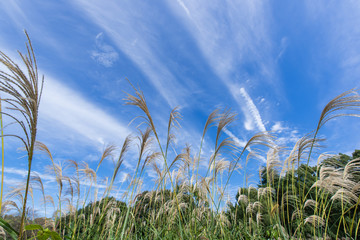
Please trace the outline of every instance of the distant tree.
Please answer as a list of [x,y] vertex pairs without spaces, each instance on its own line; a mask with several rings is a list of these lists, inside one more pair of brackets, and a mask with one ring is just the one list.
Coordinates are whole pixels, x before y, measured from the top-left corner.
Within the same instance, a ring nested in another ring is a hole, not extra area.
[[353,159],[360,158],[360,150],[356,150],[352,153],[352,157]]
[[[335,194],[316,187],[314,183],[319,179],[319,167],[302,164],[296,169],[288,171],[282,176],[275,170],[267,170],[264,166],[260,172],[260,180],[257,188],[240,188],[235,197],[235,204],[229,204],[228,207],[227,215],[232,225],[249,225],[249,219],[256,219],[255,212],[251,212],[251,208],[257,201],[263,206],[267,206],[266,210],[261,212],[262,227],[258,228],[263,230],[258,234],[265,238],[273,238],[277,234],[273,235],[273,229],[274,223],[270,216],[277,211],[278,219],[289,235],[293,234],[299,226],[304,223],[304,218],[316,214],[314,207],[310,204],[304,204],[307,202],[312,203],[321,198],[319,206],[326,207],[327,213],[328,226],[328,230],[327,234],[334,239],[338,230],[340,236],[347,236],[343,228],[338,228],[342,215],[343,209],[347,209],[344,219],[345,225],[350,226],[351,221],[359,222],[360,217],[359,204],[353,205],[343,201],[333,199],[333,194]],[[345,154],[339,153],[338,156],[325,159],[319,166],[331,166],[342,171],[349,162],[360,157],[360,150],[355,150],[351,157]],[[313,227],[309,224],[303,226],[302,232],[307,236],[312,236]],[[265,188],[269,188],[272,193],[265,198],[259,197]],[[293,215],[299,213],[299,208],[303,215],[302,223]],[[353,174],[352,177],[360,183],[360,169],[358,174]],[[303,191],[305,196],[301,197]],[[269,229],[265,226],[271,226]]]

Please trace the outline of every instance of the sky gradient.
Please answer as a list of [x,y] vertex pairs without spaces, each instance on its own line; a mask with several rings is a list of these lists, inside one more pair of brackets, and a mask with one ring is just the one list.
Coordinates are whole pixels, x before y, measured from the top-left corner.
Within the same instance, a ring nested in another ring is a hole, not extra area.
[[[49,147],[56,161],[60,163],[67,159],[86,162],[95,169],[107,143],[120,146],[128,133],[136,134],[136,123],[129,125],[130,121],[141,112],[132,106],[125,106],[123,100],[127,92],[133,93],[128,80],[143,91],[158,129],[161,133],[160,138],[165,141],[168,117],[172,108],[178,106],[183,117],[174,148],[178,151],[188,143],[197,152],[205,122],[209,114],[217,107],[227,107],[237,113],[237,120],[225,133],[241,147],[254,134],[261,131],[273,131],[282,145],[291,146],[301,137],[315,128],[323,107],[334,97],[347,90],[360,87],[360,19],[360,3],[356,1],[341,2],[337,1],[195,1],[191,0],[155,1],[111,1],[77,0],[67,1],[16,0],[0,2],[0,50],[14,59],[19,59],[16,50],[24,51],[26,38],[22,30],[26,29],[32,41],[38,61],[39,72],[45,76],[45,82],[39,117],[38,139]],[[360,145],[359,120],[351,118],[340,118],[330,122],[319,133],[327,138],[325,152],[351,154]],[[20,143],[15,139],[7,138],[5,142],[5,179],[8,187],[26,175],[27,164],[24,152],[19,151]],[[37,154],[32,168],[44,177],[49,187],[55,180],[46,174],[45,166],[52,164],[46,156]],[[119,181],[134,170],[135,162],[129,157],[122,168]],[[114,164],[109,160],[102,165],[98,176],[110,176]],[[242,185],[243,176],[233,176],[230,183],[231,199],[237,187]],[[256,169],[265,163],[260,160],[251,163],[249,167],[253,172],[252,185],[258,180]],[[214,143],[210,132],[204,146],[205,154],[211,155]],[[149,171],[146,177],[151,179],[153,172]]]

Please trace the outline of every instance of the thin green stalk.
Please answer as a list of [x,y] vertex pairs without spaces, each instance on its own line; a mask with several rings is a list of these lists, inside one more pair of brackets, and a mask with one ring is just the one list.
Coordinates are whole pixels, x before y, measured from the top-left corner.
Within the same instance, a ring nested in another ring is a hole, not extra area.
[[[328,213],[328,214],[326,218],[325,230],[324,235],[326,238],[327,228],[328,230],[328,225],[330,217],[331,209],[332,211],[333,202],[332,200],[329,208]],[[323,213],[326,214],[326,212]]]
[[[341,215],[339,224],[337,230],[336,235],[336,239],[338,239],[338,237],[340,229],[341,224],[344,217],[345,216]],[[345,219],[344,220],[345,222]]]
[[[316,204],[315,208],[314,215],[317,215],[318,207],[318,186],[316,183],[315,188],[315,201],[316,203],[315,206]],[[315,181],[317,181],[319,177],[318,175],[319,173],[319,167],[317,164],[316,173],[316,177]],[[315,222],[314,223],[314,238],[316,237],[316,233]],[[304,184],[306,184],[305,181]]]
[[266,208],[271,211],[269,213],[270,217],[270,221],[271,225],[273,223],[273,219],[272,212],[271,212],[273,209],[273,202],[271,188],[271,182],[272,180],[268,171],[267,172],[267,179],[271,180],[269,182],[268,180],[267,186],[269,190],[268,192],[269,192],[267,197],[268,199],[267,203],[269,207],[270,208]]
[[[290,218],[289,203],[289,177],[287,177],[286,181],[287,181],[286,185],[287,189],[286,194],[286,201],[287,217],[287,221],[289,229],[290,229]],[[294,167],[292,163],[292,174],[291,178],[294,178]],[[284,218],[285,220],[285,217]]]
[[[24,223],[25,218],[26,206],[28,195],[29,185],[30,181],[31,169],[32,160],[34,147],[34,145],[33,143],[30,147],[29,157],[28,164],[28,170],[26,184],[24,200],[23,204],[23,208],[22,212],[20,228],[19,233],[19,238],[17,239],[21,240],[23,235]],[[35,136],[34,138],[33,137],[35,143]]]
[[0,122],[1,132],[2,150],[2,170],[1,185],[0,202],[0,213],[1,215],[2,203],[3,192],[4,174],[4,142],[3,125],[2,110],[1,101],[2,101],[0,98]]
[[344,230],[346,234],[345,220],[344,213],[343,193],[341,193],[341,209],[342,215],[341,213],[340,221],[338,226],[336,235],[336,239],[338,239],[338,235],[340,230],[341,223],[343,222],[344,226]]
[[[240,154],[236,160],[234,166],[230,169],[228,177],[226,183],[225,183],[223,192],[225,192],[227,186],[234,171],[238,163],[241,159],[242,156],[249,145],[248,143],[242,150]],[[217,212],[220,206],[220,200],[219,203],[216,209]],[[223,193],[222,193],[220,197],[220,199],[222,199]]]
[[356,230],[355,234],[355,238],[353,239],[357,239],[357,236],[360,224],[360,218],[359,218]]
[[[127,226],[127,223],[130,211],[130,205],[132,200],[133,194],[136,189],[137,183],[137,175],[140,164],[142,157],[142,152],[141,152],[138,160],[136,168],[134,174],[132,189],[130,199],[129,206],[127,210],[124,222],[121,233],[120,239],[123,239],[126,226]],[[116,232],[118,232],[117,230]],[[116,234],[117,236],[117,233]]]
[[74,164],[76,169],[77,183],[78,184],[77,187],[77,197],[76,210],[74,216],[74,223],[73,232],[71,238],[71,240],[74,240],[77,227],[78,221],[78,212],[77,210],[79,206],[80,196],[80,182],[79,173],[77,165]]
[[357,212],[357,209],[359,205],[360,201],[360,197],[359,195],[357,202],[355,206],[355,210],[353,216],[350,229],[350,234],[352,234],[353,225],[355,221],[355,217]]

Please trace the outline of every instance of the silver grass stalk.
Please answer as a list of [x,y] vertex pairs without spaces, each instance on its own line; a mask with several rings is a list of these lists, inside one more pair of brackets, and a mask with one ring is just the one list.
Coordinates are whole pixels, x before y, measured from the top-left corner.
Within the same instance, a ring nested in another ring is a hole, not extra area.
[[[22,129],[24,136],[14,135],[6,135],[9,136],[13,136],[21,140],[27,152],[28,160],[28,171],[21,220],[19,234],[19,239],[21,239],[23,235],[24,224],[27,200],[28,196],[31,169],[37,132],[38,114],[44,78],[43,76],[41,81],[39,78],[36,60],[31,41],[26,31],[25,32],[28,42],[26,43],[27,53],[25,54],[18,52],[23,64],[25,65],[25,69],[23,70],[12,60],[4,53],[0,51],[0,63],[7,71],[7,72],[0,70],[0,91],[10,98],[1,99],[11,107],[7,108],[15,113],[13,114],[3,112],[2,114],[8,116],[16,122]],[[17,117],[16,114],[20,114],[21,117]]]
[[[314,144],[313,143],[310,148],[306,165],[309,165],[310,160],[312,152],[315,141],[317,138],[318,133],[322,126],[330,120],[338,117],[345,116],[349,116],[360,117],[360,114],[357,113],[360,111],[360,98],[359,94],[353,89],[350,90],[345,92],[339,95],[330,101],[324,108],[320,116],[317,126],[313,135]],[[307,170],[305,173],[304,182],[306,182],[307,174]],[[305,186],[304,184],[302,196],[304,196],[305,190]],[[305,201],[305,199],[302,200]]]

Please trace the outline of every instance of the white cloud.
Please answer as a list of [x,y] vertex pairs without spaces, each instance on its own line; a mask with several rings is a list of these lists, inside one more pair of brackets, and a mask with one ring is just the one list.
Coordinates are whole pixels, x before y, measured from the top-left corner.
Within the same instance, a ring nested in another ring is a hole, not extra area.
[[284,146],[290,146],[296,143],[301,137],[301,136],[297,130],[291,130],[288,128],[284,128],[280,136],[276,139],[276,143],[279,145]]
[[186,6],[182,0],[177,0],[178,4],[182,7],[188,16],[191,17],[190,11],[189,10]]
[[[240,93],[243,98],[244,98],[246,105],[247,109],[250,113],[251,117],[258,129],[258,130],[263,132],[267,130],[266,129],[264,125],[260,114],[258,110],[253,101],[244,88],[240,88]],[[249,118],[245,120],[245,128],[249,129],[248,128],[253,125],[253,124]]]
[[[125,125],[104,110],[87,99],[83,97],[80,93],[70,88],[49,74],[39,69],[39,73],[44,73],[45,77],[41,101],[39,111],[39,121],[38,125],[39,133],[54,139],[59,138],[66,139],[75,134],[75,141],[91,143],[92,146],[97,146],[109,143],[123,141],[130,132]],[[12,59],[23,69],[25,68],[19,57],[15,55],[13,51],[4,50],[8,55]]]
[[239,89],[240,88],[236,85],[234,85],[234,86],[230,88],[231,93],[233,97],[240,107],[244,115],[245,119],[244,124],[244,128],[249,131],[254,130],[255,126],[253,119],[250,113],[247,108],[244,104],[244,99],[241,95]]
[[104,42],[103,37],[103,33],[99,33],[96,37],[95,40],[97,49],[92,51],[91,53],[91,57],[96,61],[106,67],[111,67],[115,61],[117,61],[119,57],[117,52],[115,51],[113,47],[105,43]]
[[283,127],[281,122],[275,122],[275,124],[271,127],[271,131],[278,132],[282,132],[284,130],[288,129],[287,127]]
[[263,1],[213,1],[211,5],[206,1],[177,0],[168,2],[171,9],[179,18],[187,28],[194,38],[198,46],[206,58],[209,64],[215,71],[219,78],[227,84],[236,82],[240,79],[233,79],[233,74],[237,72],[243,63],[250,62],[256,63],[259,68],[260,75],[264,76],[267,81],[273,81],[277,78],[270,78],[274,73],[274,62],[271,55],[272,48],[269,33],[271,18],[268,8]]
[[280,58],[281,60],[281,58],[285,52],[288,46],[288,39],[287,37],[283,37],[281,40],[280,48],[279,53],[276,60],[278,61]]
[[[24,178],[27,176],[28,172],[26,169],[17,168],[11,167],[4,167],[4,172],[6,177],[7,174],[11,174],[18,175]],[[43,180],[49,181],[51,182],[55,182],[55,180],[56,180],[54,176],[47,174],[43,174],[36,171],[32,171],[32,176],[37,175]],[[20,183],[19,179],[17,179],[17,183]],[[0,171],[1,173],[1,168]]]
[[[209,64],[218,76],[225,84],[244,113],[245,117],[245,128],[248,130],[253,130],[255,126],[261,131],[266,131],[258,111],[252,100],[245,90],[241,90],[242,99],[239,98],[237,90],[232,87],[237,86],[242,86],[248,78],[240,77],[244,74],[239,72],[243,65],[247,63],[254,64],[258,70],[255,77],[250,84],[255,84],[258,78],[271,84],[278,85],[275,75],[275,57],[271,56],[272,47],[268,30],[271,19],[264,2],[260,1],[243,1],[239,3],[235,1],[216,1],[208,5],[206,1],[201,1],[179,0],[177,3],[169,2],[171,8],[187,28],[194,38],[198,46],[204,55]],[[190,17],[189,12],[193,13]],[[286,41],[284,40],[284,49]]]
[[[25,181],[27,176],[28,171],[25,169],[9,167],[5,167],[4,170],[5,175],[8,180],[7,184],[15,185],[16,184],[21,184],[22,180]],[[56,179],[55,175],[43,173],[40,173],[36,171],[31,171],[31,176],[35,176],[36,175],[40,177],[44,184],[44,181],[55,183]],[[90,186],[104,189],[108,186],[107,185],[98,183],[95,185],[89,181],[87,180],[83,180],[79,183],[83,186],[90,187]],[[19,179],[9,178],[8,175],[16,175],[22,177],[23,179]],[[0,171],[1,173],[1,168]]]
[[131,179],[131,174],[127,173],[122,171],[122,172],[119,173],[118,181],[119,183],[123,183],[127,181],[130,181]]
[[178,83],[175,77],[164,64],[167,60],[161,59],[157,52],[161,44],[155,33],[156,27],[149,22],[148,17],[148,7],[144,2],[145,6],[138,4],[135,7],[132,2],[104,2],[84,0],[76,0],[77,6],[89,16],[91,20],[103,29],[116,45],[118,49],[122,51],[130,60],[134,62],[137,66],[148,78],[168,104],[172,108],[182,104],[188,91]]
[[245,146],[247,142],[242,140],[241,140],[235,136],[232,132],[225,128],[222,130],[230,137],[231,137],[236,144],[237,145],[240,147],[245,147]]
[[46,74],[46,80],[43,93],[39,116],[46,122],[48,128],[55,130],[60,122],[70,132],[59,132],[60,135],[65,135],[75,132],[92,141],[97,145],[112,142],[118,142],[124,139],[130,132],[123,124],[106,112],[99,106],[97,106],[83,97],[77,92],[73,90]]
[[24,4],[19,1],[15,0],[7,3],[5,2],[0,2],[0,8],[4,10],[5,13],[7,13],[7,15],[6,17],[10,18],[16,25],[19,29],[24,29],[24,27],[28,27],[32,26],[31,22],[28,18],[24,11],[24,8],[21,6]]

